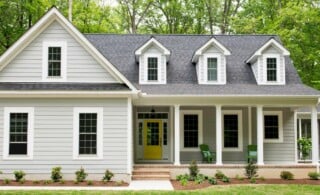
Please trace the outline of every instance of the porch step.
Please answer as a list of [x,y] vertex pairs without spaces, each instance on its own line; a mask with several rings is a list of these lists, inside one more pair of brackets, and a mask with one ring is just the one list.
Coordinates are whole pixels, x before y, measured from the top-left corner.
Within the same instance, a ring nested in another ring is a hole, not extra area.
[[169,169],[153,167],[143,167],[135,166],[133,171],[132,174],[132,180],[169,180],[170,178],[170,173]]

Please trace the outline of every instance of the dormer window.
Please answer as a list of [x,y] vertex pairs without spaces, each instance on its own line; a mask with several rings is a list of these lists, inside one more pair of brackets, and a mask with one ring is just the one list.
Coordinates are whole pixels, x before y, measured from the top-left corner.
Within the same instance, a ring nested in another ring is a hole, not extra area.
[[148,81],[158,81],[158,58],[156,57],[148,57]]
[[207,79],[209,82],[212,81],[217,81],[217,68],[218,60],[217,58],[209,57],[207,59]]
[[272,82],[277,81],[277,58],[268,58],[266,59],[267,63],[266,61],[267,67],[267,80],[268,82]]
[[214,38],[213,38],[209,40],[209,41],[196,51],[192,59],[192,62],[196,64],[196,68],[198,81],[199,84],[212,84],[221,85],[226,84],[226,80],[227,76],[226,71],[226,56],[231,54],[232,53]]
[[42,58],[43,62],[42,73],[42,80],[48,82],[57,82],[66,81],[66,62],[67,58],[66,55],[66,51],[67,45],[65,41],[57,41],[53,42],[43,42],[43,54]]
[[139,84],[166,84],[167,70],[166,72],[167,67],[167,63],[169,59],[170,53],[171,52],[167,49],[159,42],[154,38],[151,38],[150,40],[135,51],[136,59],[138,60],[139,68]]

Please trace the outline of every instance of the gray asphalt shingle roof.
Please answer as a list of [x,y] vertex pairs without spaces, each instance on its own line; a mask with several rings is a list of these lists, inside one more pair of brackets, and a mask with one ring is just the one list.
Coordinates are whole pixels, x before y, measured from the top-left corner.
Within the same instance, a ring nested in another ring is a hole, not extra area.
[[139,77],[138,72],[139,66],[135,59],[134,52],[152,37],[149,35],[133,35],[97,34],[86,34],[87,39],[130,81],[139,89],[146,93],[150,94],[191,95],[195,94],[210,95],[320,95],[320,92],[302,84],[300,79],[289,57],[286,57],[286,85],[280,86],[262,86],[257,84],[251,69],[245,62],[253,53],[269,40],[273,38],[279,41],[278,37],[274,35],[215,35],[216,40],[218,41],[231,51],[231,55],[227,57],[227,85],[198,85],[195,65],[191,62],[194,52],[213,37],[210,35],[151,35],[171,52],[170,58],[167,67],[167,85],[139,85]]

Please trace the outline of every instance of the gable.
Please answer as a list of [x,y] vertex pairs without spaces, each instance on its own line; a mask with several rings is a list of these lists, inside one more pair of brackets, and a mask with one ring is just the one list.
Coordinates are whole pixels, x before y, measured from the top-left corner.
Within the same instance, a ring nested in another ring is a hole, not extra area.
[[44,42],[54,42],[61,41],[66,42],[67,47],[66,64],[66,82],[95,82],[118,83],[117,79],[98,63],[65,29],[58,21],[54,21],[37,37],[14,58],[0,73],[0,82],[42,82],[42,64],[43,60],[42,56],[43,52],[43,46]]

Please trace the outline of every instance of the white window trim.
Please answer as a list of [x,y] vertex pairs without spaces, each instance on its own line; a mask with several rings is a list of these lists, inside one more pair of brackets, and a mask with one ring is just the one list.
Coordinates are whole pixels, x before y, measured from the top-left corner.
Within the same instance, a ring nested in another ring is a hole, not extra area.
[[[81,159],[79,160],[86,159],[102,159],[103,157],[103,108],[99,107],[75,107],[73,113],[73,159]],[[81,113],[97,113],[97,154],[95,155],[79,155],[79,114]]]
[[[26,159],[33,159],[33,153],[34,133],[34,108],[32,107],[5,107],[4,110],[4,135],[3,140],[4,138],[3,145],[3,159],[17,160]],[[10,113],[28,113],[28,121],[27,150],[27,155],[9,155],[9,147],[10,117]]]
[[183,116],[186,114],[194,114],[198,115],[198,145],[199,145],[203,143],[203,114],[202,110],[181,110],[180,113],[180,136],[181,134],[180,141],[180,147],[181,151],[199,151],[199,146],[192,148],[185,148],[184,145],[184,123]]
[[[264,83],[270,85],[276,85],[283,84],[280,81],[280,54],[263,54],[263,66],[264,72],[263,70],[264,74]],[[276,72],[277,80],[275,81],[268,81],[267,78],[267,59],[269,58],[276,58]]]
[[[204,54],[204,75],[205,79],[204,79],[206,84],[221,84],[220,74],[219,74],[221,71],[222,66],[221,63],[221,55],[219,54]],[[208,58],[216,58],[217,60],[217,80],[215,81],[209,81],[208,78]]]
[[[264,143],[282,143],[283,141],[283,115],[282,111],[264,111],[263,114],[264,115],[263,117],[263,121],[265,115],[277,115],[278,117],[278,122],[279,138],[277,139],[265,139],[264,137]],[[265,131],[265,130],[264,121],[263,122],[263,131]],[[264,133],[263,135],[265,135],[265,132]]]
[[[146,53],[148,54],[144,54],[144,62],[143,66],[144,72],[144,81],[139,84],[164,84],[161,81],[161,75],[162,67],[161,54],[157,53]],[[148,58],[157,58],[158,62],[158,80],[154,81],[149,81],[148,78]]]
[[[66,68],[67,60],[67,42],[65,41],[45,41],[43,42],[42,55],[42,81],[49,82],[63,82],[67,80],[67,66]],[[49,77],[48,74],[48,48],[51,47],[61,47],[61,76],[59,77]]]
[[[223,110],[222,113],[222,129],[223,133],[222,138],[222,151],[227,152],[239,152],[243,151],[243,125],[242,110]],[[232,148],[225,148],[224,145],[224,115],[228,115],[230,114],[234,114],[238,116],[238,147]]]

